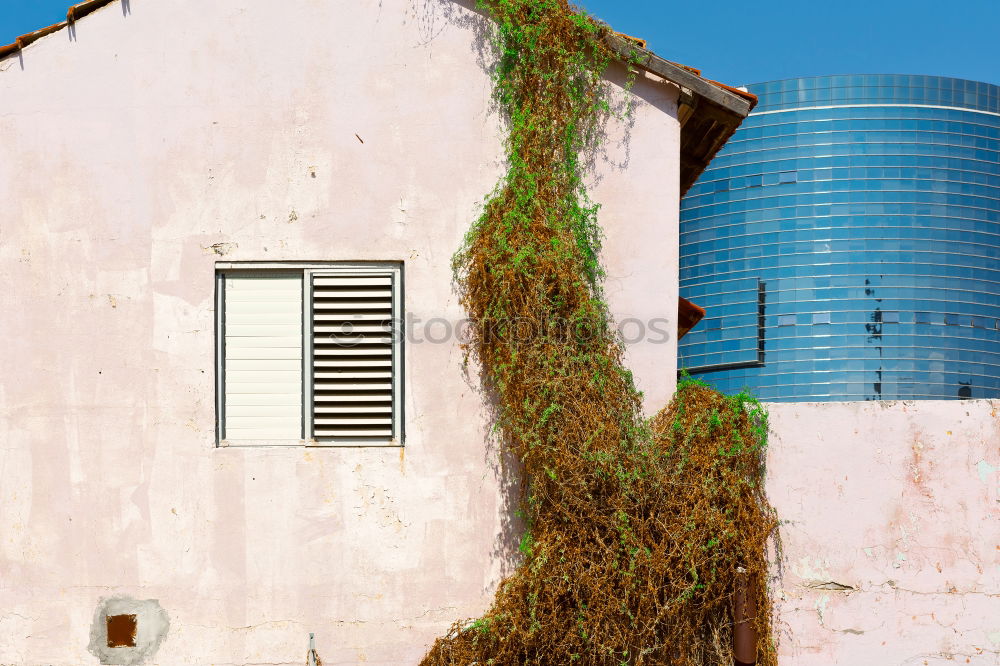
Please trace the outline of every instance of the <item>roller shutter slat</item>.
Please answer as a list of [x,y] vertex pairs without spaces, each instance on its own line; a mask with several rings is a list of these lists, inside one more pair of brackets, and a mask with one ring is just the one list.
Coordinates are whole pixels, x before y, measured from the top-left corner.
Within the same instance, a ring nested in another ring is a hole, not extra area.
[[391,290],[377,289],[374,288],[370,289],[352,288],[354,289],[318,289],[313,292],[314,299],[340,299],[363,298],[371,300],[376,299],[380,299],[391,300],[392,293]]
[[378,360],[367,359],[363,360],[318,360],[314,362],[314,368],[364,368],[368,367],[373,368],[391,368],[392,363],[390,359],[382,359]]
[[364,311],[377,311],[384,312],[387,316],[391,316],[391,304],[388,300],[384,301],[372,300],[359,300],[331,301],[326,301],[323,303],[324,311],[337,314],[340,311],[359,312]]
[[314,332],[322,334],[336,334],[342,336],[356,336],[368,333],[379,333],[388,334],[392,332],[392,326],[388,324],[382,325],[373,325],[353,324],[345,322],[351,326],[333,325],[314,325]]
[[356,356],[391,356],[392,352],[391,347],[387,346],[374,347],[370,346],[361,348],[325,347],[314,351],[315,355],[333,358]]
[[391,427],[377,427],[363,429],[335,428],[327,426],[322,428],[315,428],[315,436],[322,438],[339,438],[374,437],[387,438],[392,436],[393,432]]
[[335,287],[350,286],[381,286],[391,290],[392,282],[392,276],[347,276],[341,277],[319,276],[315,276],[313,281],[314,287],[335,286]]
[[328,403],[323,406],[338,405],[345,405],[356,402],[382,402],[391,403],[392,398],[391,394],[387,393],[359,394],[342,394],[331,395],[323,394],[315,395],[314,399],[319,407],[319,403]]
[[359,372],[332,370],[326,368],[322,369],[314,369],[314,377],[318,379],[330,379],[334,380],[355,379],[391,379],[392,375],[391,371],[376,372],[365,369]]
[[314,408],[317,415],[326,414],[362,414],[366,413],[385,414],[391,414],[393,408],[388,404],[379,406],[352,404],[353,405],[323,406],[318,406]]
[[319,391],[325,391],[341,393],[348,392],[371,392],[373,391],[384,392],[388,395],[391,391],[392,385],[391,381],[379,382],[366,382],[362,383],[358,382],[351,383],[343,382],[331,379],[314,380],[314,390],[317,400],[321,400],[323,396]]
[[[301,363],[302,357],[302,346],[300,340],[299,345],[294,347],[270,348],[268,354],[270,359],[296,360]],[[258,349],[254,348],[246,347],[231,348],[227,346],[225,356],[227,363],[232,360],[239,359],[251,360],[260,358]]]
[[382,336],[376,337],[353,335],[349,336],[345,335],[335,335],[328,333],[323,333],[314,336],[314,345],[330,345],[335,348],[337,347],[350,349],[357,345],[390,345],[393,340],[389,337]]
[[314,322],[339,321],[348,321],[352,322],[357,321],[385,321],[391,319],[391,315],[388,309],[383,313],[361,313],[359,312],[327,314],[319,314],[314,316]]

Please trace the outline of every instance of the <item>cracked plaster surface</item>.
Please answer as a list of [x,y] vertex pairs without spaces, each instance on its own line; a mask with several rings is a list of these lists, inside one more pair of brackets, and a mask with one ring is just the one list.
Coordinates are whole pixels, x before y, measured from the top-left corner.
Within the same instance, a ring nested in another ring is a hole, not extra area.
[[775,554],[772,584],[779,615],[779,649],[784,663],[806,666],[825,664],[999,664],[1000,656],[1000,477],[994,469],[1000,458],[1000,401],[967,402],[809,403],[770,405],[772,437],[768,461],[768,492],[781,520],[781,555]]

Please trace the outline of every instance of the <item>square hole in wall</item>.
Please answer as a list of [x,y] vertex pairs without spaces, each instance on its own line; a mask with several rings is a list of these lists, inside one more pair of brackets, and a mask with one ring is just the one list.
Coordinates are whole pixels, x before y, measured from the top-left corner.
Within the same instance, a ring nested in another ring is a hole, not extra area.
[[137,623],[136,615],[132,614],[126,615],[109,615],[106,617],[107,625],[107,647],[136,647],[135,643]]

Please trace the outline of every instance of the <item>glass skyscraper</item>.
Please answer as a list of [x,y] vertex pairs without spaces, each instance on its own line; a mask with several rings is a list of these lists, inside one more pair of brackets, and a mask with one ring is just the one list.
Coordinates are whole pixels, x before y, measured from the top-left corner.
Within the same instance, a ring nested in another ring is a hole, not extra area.
[[707,317],[679,343],[679,365],[727,393],[748,387],[764,401],[1000,398],[1000,86],[943,77],[904,75],[851,75],[791,79],[747,86],[760,102],[682,201],[680,295],[707,309]]

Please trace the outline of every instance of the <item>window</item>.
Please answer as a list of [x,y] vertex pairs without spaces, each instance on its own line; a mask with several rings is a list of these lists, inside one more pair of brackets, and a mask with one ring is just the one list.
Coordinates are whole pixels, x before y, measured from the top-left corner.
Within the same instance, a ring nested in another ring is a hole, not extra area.
[[778,323],[779,327],[788,326],[794,326],[796,323],[796,315],[779,315],[778,319]]
[[784,172],[779,172],[778,177],[778,184],[785,184],[796,183],[798,179],[798,175],[796,171],[788,171]]
[[831,317],[830,313],[826,312],[827,313],[814,313],[812,317],[812,324],[831,324]]
[[900,323],[900,315],[898,311],[882,311],[882,323]]
[[398,445],[402,443],[401,394],[401,264],[372,262],[345,264],[219,264],[217,272],[217,347],[218,437],[227,444],[297,444],[305,442],[330,445]]

